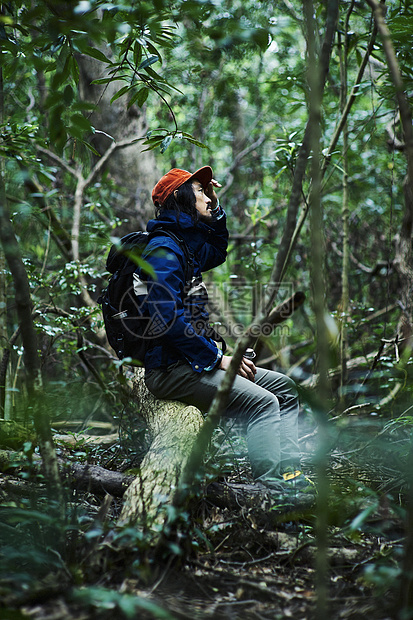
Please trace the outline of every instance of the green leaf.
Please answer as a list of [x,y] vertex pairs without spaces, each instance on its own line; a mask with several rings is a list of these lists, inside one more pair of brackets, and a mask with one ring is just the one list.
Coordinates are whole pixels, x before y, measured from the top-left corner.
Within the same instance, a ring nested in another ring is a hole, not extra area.
[[125,251],[123,252],[127,257],[155,280],[158,278],[152,266],[148,262],[141,258],[141,257],[134,249],[129,251]]
[[106,84],[112,81],[114,79],[111,77],[107,77],[105,78],[101,78],[93,80],[91,83],[97,85]]
[[197,140],[192,137],[191,135],[182,133],[183,138],[187,140],[189,142],[201,148],[208,149],[208,146]]
[[146,66],[145,69],[146,72],[155,80],[159,82],[167,84],[166,80],[161,76],[153,69],[149,66]]
[[111,104],[116,100],[122,96],[132,88],[131,85],[126,85],[128,86],[124,86],[111,98],[110,102]]
[[134,59],[134,63],[136,67],[140,64],[142,57],[142,47],[140,43],[136,41],[134,45],[133,56]]
[[74,96],[74,94],[72,86],[69,83],[65,88],[63,94],[63,99],[66,104],[69,105],[72,103]]
[[111,61],[98,49],[94,48],[90,46],[86,46],[84,50],[83,49],[84,53],[98,60],[106,63],[111,64]]
[[135,102],[140,108],[144,104],[149,94],[149,90],[147,87],[143,87],[135,93],[134,94],[130,100],[127,107],[130,108]]
[[84,131],[91,131],[91,122],[80,113],[76,113],[71,115],[70,119],[71,119],[72,124]]
[[[149,148],[143,149],[142,153],[143,152],[144,152],[155,149],[156,147],[160,145],[161,141],[162,140],[158,141],[157,141],[150,144],[151,145],[147,147]],[[145,145],[145,142],[144,143]]]
[[62,67],[61,71],[57,70],[55,72],[52,79],[52,88],[57,89],[61,85],[65,83],[70,74],[72,70],[72,56],[67,53],[67,48],[64,46],[59,57],[59,61],[63,59],[64,56],[66,56],[64,63],[60,64],[60,61],[58,64]]
[[13,18],[9,16],[4,15],[0,15],[0,23],[8,25],[13,25]]
[[162,154],[166,151],[172,140],[172,135],[167,135],[163,140],[160,147],[160,150]]
[[70,72],[76,84],[80,83],[79,82],[79,76],[80,76],[78,63],[77,62],[74,56],[73,55],[69,57],[69,60]]
[[1,45],[3,50],[7,49],[9,51],[15,56],[16,56],[19,50],[18,46],[14,43],[11,41],[7,39],[6,40],[2,39]]
[[145,69],[156,62],[159,61],[159,57],[156,55],[152,55],[146,59],[139,65],[138,70],[138,71],[144,69]]
[[83,140],[82,143],[94,154],[99,157],[101,156],[99,152],[88,142]]
[[354,531],[360,529],[363,525],[369,516],[376,510],[379,502],[375,501],[359,513],[352,521],[349,527],[350,531]]
[[158,59],[162,64],[162,59],[160,54],[153,44],[148,41],[147,42],[147,47],[150,52],[154,55],[158,57]]

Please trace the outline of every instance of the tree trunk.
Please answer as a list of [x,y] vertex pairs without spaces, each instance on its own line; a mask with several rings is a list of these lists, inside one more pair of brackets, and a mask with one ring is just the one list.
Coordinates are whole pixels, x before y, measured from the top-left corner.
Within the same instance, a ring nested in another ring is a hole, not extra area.
[[[8,363],[11,351],[7,330],[7,298],[6,289],[7,285],[6,276],[6,264],[4,254],[0,249],[0,418],[9,419],[10,415],[6,407],[6,401],[8,378]],[[0,178],[4,177],[0,171]]]
[[[307,72],[310,95],[309,100],[309,118],[313,120],[309,133],[309,151],[312,155],[311,162],[311,186],[309,198],[311,255],[311,281],[313,293],[313,307],[316,325],[317,362],[319,371],[319,378],[315,398],[316,405],[314,409],[319,425],[319,444],[316,457],[318,486],[316,533],[317,551],[315,561],[315,578],[316,600],[314,617],[319,620],[329,617],[328,602],[329,579],[328,562],[328,506],[329,484],[327,470],[328,436],[328,420],[327,416],[328,406],[329,384],[328,372],[329,368],[329,346],[326,319],[324,266],[325,260],[324,228],[321,195],[321,119],[324,78],[321,57],[317,67],[316,50],[316,27],[313,2],[303,2],[303,10],[306,27],[307,49]],[[328,0],[328,12],[331,28],[336,29],[339,6],[338,0]]]
[[[341,315],[340,322],[341,333],[340,344],[340,358],[341,368],[340,391],[340,400],[344,404],[345,398],[344,391],[347,381],[348,339],[349,305],[350,241],[349,218],[348,158],[349,136],[348,125],[346,120],[343,127],[342,163],[343,171],[342,180],[343,188],[342,211],[342,250],[343,254],[342,269]],[[344,41],[341,45],[341,36],[338,32],[338,36],[340,55],[340,72],[341,80],[340,109],[342,115],[344,112],[347,100],[348,63],[349,43],[348,37],[349,27],[349,20],[354,7],[354,0],[353,0],[346,14],[344,25]]]
[[401,352],[406,351],[406,356],[410,356],[413,346],[413,279],[412,256],[413,210],[413,138],[412,117],[409,100],[406,95],[405,88],[396,53],[391,39],[391,35],[385,20],[385,10],[383,5],[376,0],[367,0],[368,4],[372,7],[378,30],[381,35],[390,77],[395,87],[396,95],[404,137],[405,149],[407,164],[407,172],[404,185],[405,209],[396,252],[396,259],[394,263],[400,278],[400,292],[402,313],[399,323],[398,330]]
[[412,249],[413,213],[413,194],[412,185],[407,175],[404,184],[405,209],[396,247],[396,255],[394,263],[399,274],[400,288],[400,299],[402,310],[398,326],[398,336],[401,351],[407,351],[410,353],[413,348],[413,282]]
[[140,475],[135,479],[124,494],[124,504],[120,518],[120,523],[140,521],[149,528],[163,523],[167,514],[167,506],[171,499],[172,492],[179,483],[180,475],[190,453],[194,442],[203,423],[203,418],[200,411],[196,407],[186,405],[177,401],[161,400],[156,399],[147,389],[143,379],[144,373],[143,369],[137,369],[133,383],[133,396],[138,401],[142,415],[145,419],[153,438],[153,442],[141,465]]
[[0,239],[8,267],[11,273],[15,290],[15,301],[19,325],[24,351],[23,356],[26,374],[26,383],[28,394],[28,405],[27,410],[32,414],[35,428],[38,438],[41,455],[43,459],[46,481],[55,499],[59,502],[62,497],[61,485],[58,471],[56,455],[48,415],[44,405],[41,401],[42,393],[42,386],[40,363],[37,347],[37,338],[32,315],[32,306],[29,282],[17,240],[7,210],[4,193],[0,190]]
[[[131,139],[145,136],[148,129],[145,111],[134,105],[127,109],[128,98],[124,96],[117,99],[111,104],[111,99],[122,85],[119,81],[113,81],[105,85],[94,85],[91,81],[107,76],[103,63],[88,56],[81,56],[77,58],[80,71],[80,92],[82,99],[98,105],[90,119],[97,132],[91,142],[98,152],[102,155],[111,144],[110,136],[118,142],[127,138]],[[149,218],[153,216],[153,206],[151,198],[151,191],[161,175],[157,170],[153,151],[142,152],[142,142],[138,142],[114,153],[107,165],[107,170],[123,193],[124,199],[122,204],[117,205],[116,215],[128,219],[128,228],[144,229]],[[103,51],[108,55],[106,47]]]
[[[0,417],[6,419],[9,417],[6,411],[6,398],[8,358],[10,353],[8,344],[7,321],[7,289],[6,266],[5,256],[1,248],[0,251],[0,349],[1,353],[0,372]],[[0,122],[3,126],[4,120],[4,105],[3,82],[3,72],[0,68]],[[3,189],[5,176],[4,172],[5,164],[4,158],[1,158],[0,165],[0,182]],[[2,188],[1,193],[1,200],[5,200],[5,195]]]

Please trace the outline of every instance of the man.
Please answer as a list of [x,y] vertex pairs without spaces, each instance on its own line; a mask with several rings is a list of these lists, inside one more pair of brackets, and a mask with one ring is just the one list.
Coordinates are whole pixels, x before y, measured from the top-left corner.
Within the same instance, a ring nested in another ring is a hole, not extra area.
[[[208,165],[192,173],[178,169],[172,169],[160,179],[153,190],[152,196],[156,211],[156,219],[150,220],[147,226],[148,232],[164,230],[171,231],[187,244],[193,260],[193,278],[189,287],[185,280],[187,258],[181,244],[169,237],[158,234],[150,239],[142,256],[153,269],[153,274],[147,276],[148,309],[159,334],[145,357],[145,381],[149,390],[158,398],[179,400],[207,412],[232,357],[224,355],[225,345],[220,337],[208,324],[207,293],[202,281],[202,273],[225,262],[228,237],[225,213],[219,204],[215,191],[220,185],[213,177],[212,170]],[[243,358],[230,393],[225,415],[244,420],[247,426],[247,445],[254,478],[280,496],[291,492],[291,487],[308,486],[308,481],[299,470],[300,456],[298,444],[298,402],[296,389],[292,380],[282,374],[257,367],[251,359]]]

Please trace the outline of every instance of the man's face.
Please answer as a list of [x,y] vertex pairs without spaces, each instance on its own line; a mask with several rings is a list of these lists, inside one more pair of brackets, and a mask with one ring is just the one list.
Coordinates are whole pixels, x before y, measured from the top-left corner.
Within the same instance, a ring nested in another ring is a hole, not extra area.
[[208,221],[213,217],[210,210],[211,206],[211,200],[205,193],[203,187],[199,181],[195,180],[192,184],[192,187],[196,198],[196,202],[195,206],[200,216],[200,220]]

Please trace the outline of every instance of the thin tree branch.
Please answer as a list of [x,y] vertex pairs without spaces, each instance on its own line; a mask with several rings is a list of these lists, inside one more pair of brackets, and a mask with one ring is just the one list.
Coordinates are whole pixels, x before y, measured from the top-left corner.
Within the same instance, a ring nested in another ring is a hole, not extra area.
[[[322,170],[322,178],[324,176],[331,159],[333,153],[347,120],[349,114],[356,98],[365,69],[371,53],[373,49],[375,40],[377,35],[377,28],[374,27],[367,49],[361,64],[353,87],[350,95],[347,101],[337,126],[326,153],[324,164]],[[291,239],[291,243],[286,258],[286,264],[289,260],[290,256],[294,249],[308,214],[308,202],[305,198],[305,204],[301,212]]]
[[391,78],[395,87],[397,100],[400,112],[400,118],[405,138],[406,152],[408,167],[408,173],[409,183],[413,186],[413,136],[412,117],[409,102],[405,92],[402,75],[399,67],[395,51],[392,42],[390,32],[384,18],[385,10],[384,5],[375,0],[366,0],[369,5],[374,10],[374,16],[377,28],[382,38],[384,51],[386,56],[389,72]]
[[[266,321],[280,284],[280,277],[283,271],[284,257],[277,261],[277,267],[273,269],[269,289],[275,291],[269,297],[268,301],[258,314],[250,326],[238,340],[235,346],[231,362],[224,375],[210,408],[206,419],[194,443],[193,449],[182,472],[178,487],[173,498],[173,506],[182,506],[188,496],[188,492],[201,468],[204,454],[213,432],[226,405],[229,393],[236,376],[242,358],[246,348],[253,340],[257,333],[261,333],[262,327]],[[301,189],[302,181],[306,166],[310,147],[310,125],[314,115],[310,115],[306,130],[306,135],[301,148],[288,213],[290,226],[286,228],[283,247],[287,247],[294,227]],[[320,91],[323,91],[327,74],[338,15],[338,1],[329,1],[327,19],[326,34],[319,63],[320,79]]]
[[108,148],[105,152],[100,158],[90,172],[88,176],[85,181],[85,188],[89,186],[116,150],[127,147],[144,138],[135,138],[131,139],[129,138],[117,142],[113,142]]
[[68,164],[68,162],[62,158],[52,151],[38,145],[36,147],[38,151],[42,153],[54,161],[58,164],[73,176],[77,177],[77,170]]
[[0,417],[3,417],[5,412],[6,392],[6,384],[7,372],[11,351],[13,346],[17,340],[20,334],[20,327],[18,327],[13,334],[6,345],[4,346],[2,358],[0,364]]
[[[274,289],[266,302],[267,313],[272,305],[277,293],[288,263],[291,254],[290,250],[296,227],[298,209],[301,201],[303,180],[307,165],[310,148],[310,142],[311,128],[314,122],[313,118],[310,111],[302,143],[298,153],[293,179],[285,226],[283,235],[278,252],[276,261],[271,276],[271,280],[275,285]],[[339,12],[338,7],[338,2],[329,2],[327,10],[326,32],[319,59],[320,82],[319,86],[321,93],[324,91],[329,65]]]
[[347,121],[351,109],[358,94],[359,88],[377,36],[377,28],[375,24],[372,32],[366,51],[361,63],[356,79],[349,97],[344,108],[339,121],[326,152],[324,164],[322,170],[322,175],[323,177],[331,160],[333,152],[337,145],[338,141]]
[[80,170],[79,170],[76,175],[77,180],[75,193],[74,197],[73,216],[71,235],[72,256],[74,261],[80,262],[79,253],[79,240],[80,228],[81,210],[83,203],[85,186],[85,180]]
[[37,338],[32,315],[32,303],[28,278],[22,258],[20,249],[7,210],[3,187],[0,197],[0,238],[6,260],[12,276],[15,289],[15,297],[18,319],[24,350],[24,360],[27,377],[26,383],[29,396],[29,406],[32,411],[35,428],[38,435],[41,454],[45,464],[46,480],[54,496],[60,505],[62,498],[62,491],[48,415],[39,399],[41,391],[41,382],[40,361],[37,346]]
[[228,190],[231,186],[233,181],[233,177],[232,173],[242,159],[257,148],[263,144],[266,139],[266,135],[261,135],[256,141],[249,146],[240,151],[236,156],[229,167],[225,171],[222,176],[223,179],[229,177],[229,179],[224,187],[219,192],[221,198]]
[[[84,178],[80,167],[75,173],[77,181],[74,199],[73,217],[71,237],[72,251],[73,259],[80,264],[79,242],[81,215],[81,211],[83,204],[85,190],[93,181],[98,174],[102,169],[110,157],[117,149],[124,148],[132,144],[141,138],[129,139],[113,142],[108,148],[92,169],[86,179]],[[79,280],[82,287],[81,296],[83,303],[89,307],[94,307],[96,304],[91,297],[87,289],[87,283],[84,277],[80,273]],[[104,340],[104,333],[101,329],[98,334],[100,339]]]
[[[388,269],[392,266],[392,262],[386,261],[377,261],[375,267],[368,267],[361,263],[354,255],[350,253],[349,256],[350,260],[356,265],[359,270],[363,272],[372,276],[376,275],[380,270],[385,268]],[[336,242],[332,242],[331,245],[332,248],[337,255],[342,258],[343,257],[343,253],[338,247]]]

